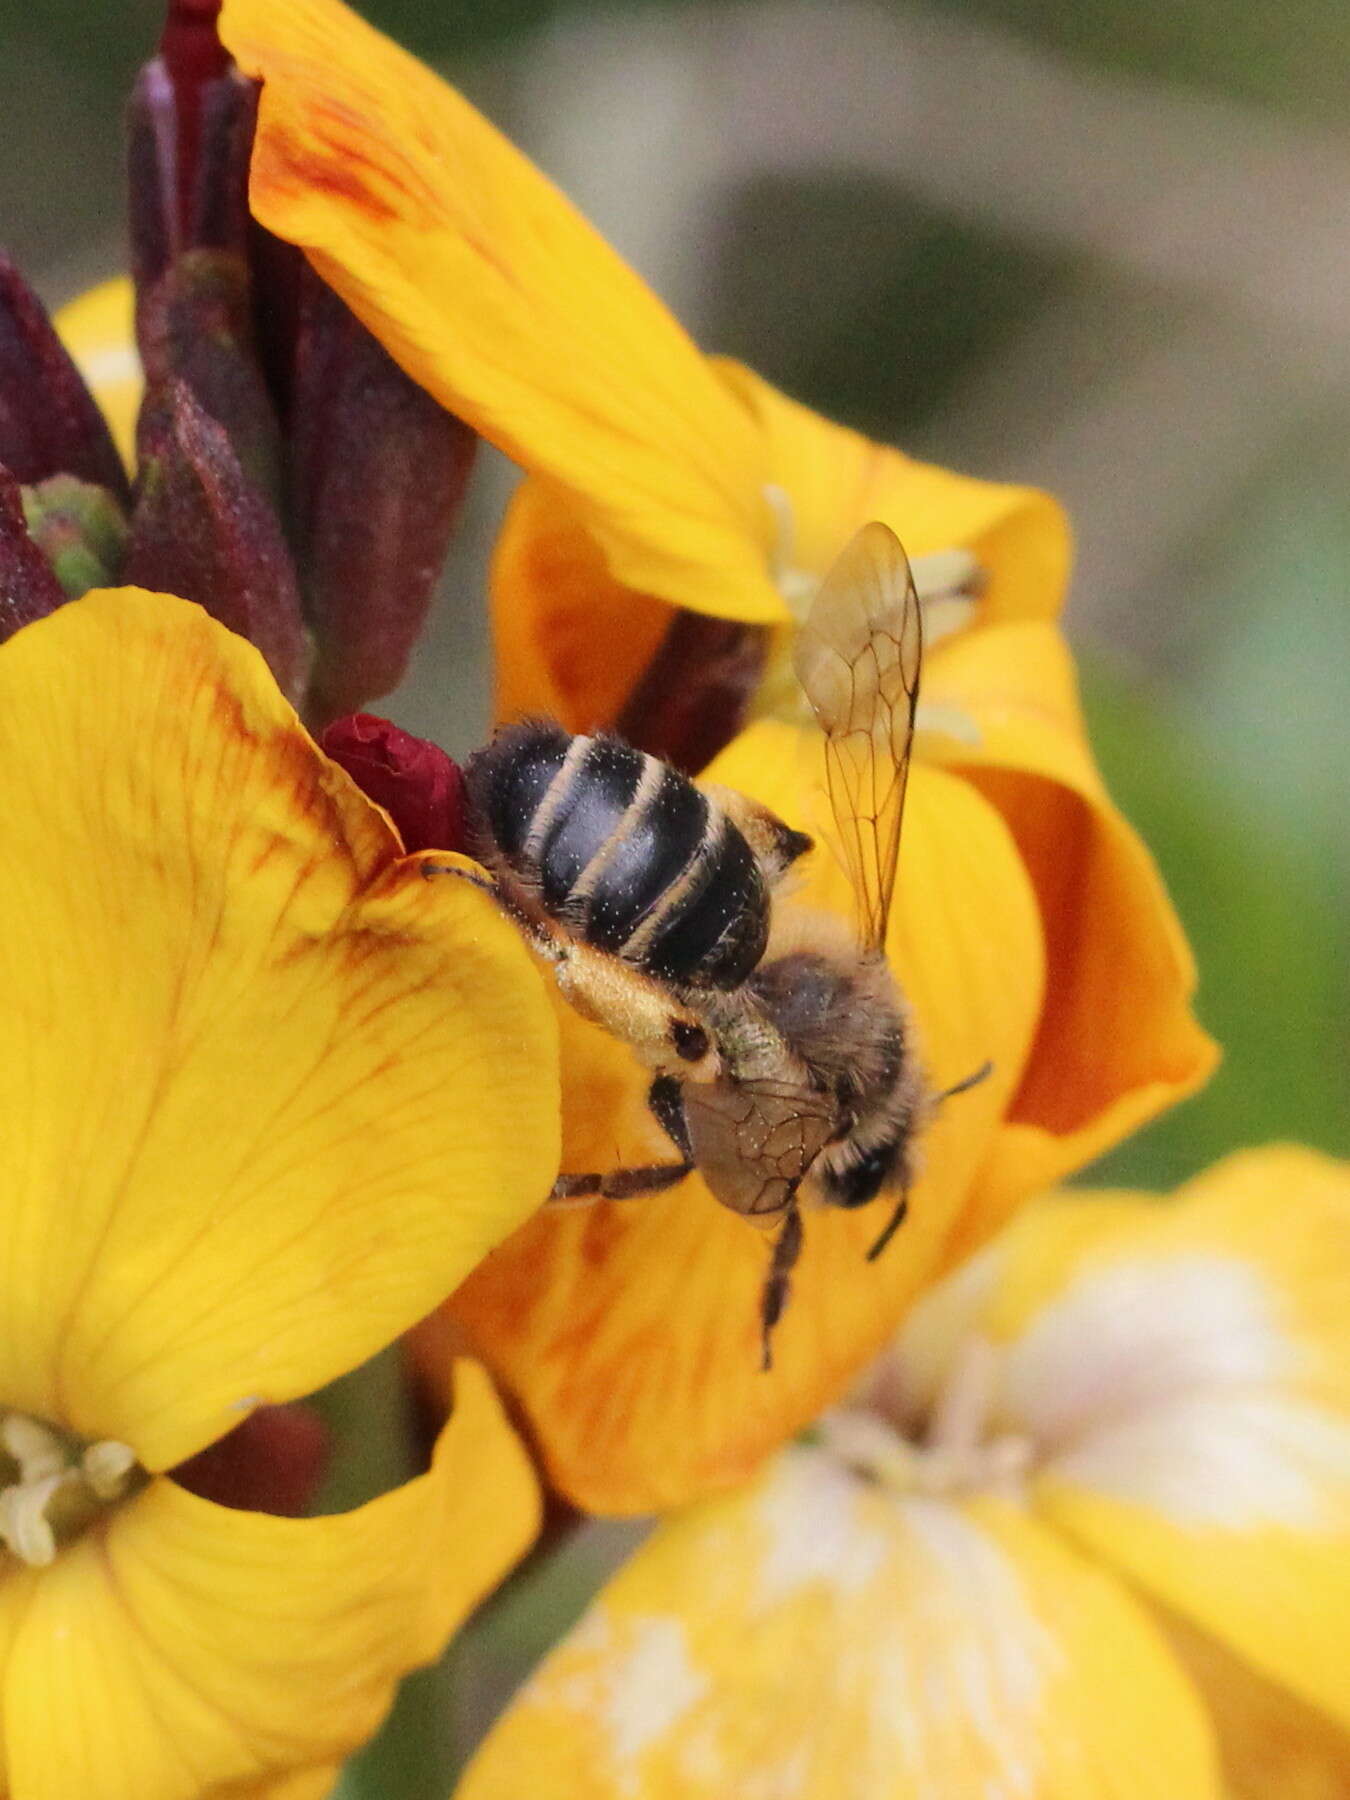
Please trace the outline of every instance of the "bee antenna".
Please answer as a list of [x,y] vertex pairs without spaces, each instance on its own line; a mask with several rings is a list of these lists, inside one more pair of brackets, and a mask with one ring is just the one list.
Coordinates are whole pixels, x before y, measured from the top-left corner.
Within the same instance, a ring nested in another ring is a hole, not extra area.
[[883,1252],[900,1226],[904,1222],[908,1209],[909,1196],[907,1188],[901,1195],[884,1229],[867,1253],[866,1261],[875,1261]]
[[987,1060],[973,1072],[953,1085],[932,1096],[932,1104],[937,1105],[978,1085],[993,1073],[994,1065],[991,1060]]

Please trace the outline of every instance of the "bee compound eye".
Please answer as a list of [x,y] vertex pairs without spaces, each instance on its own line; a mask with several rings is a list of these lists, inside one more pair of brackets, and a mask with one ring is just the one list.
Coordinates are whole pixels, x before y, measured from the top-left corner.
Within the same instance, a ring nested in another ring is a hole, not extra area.
[[671,1038],[677,1054],[681,1059],[691,1063],[700,1062],[706,1055],[709,1048],[708,1033],[702,1028],[682,1020],[673,1020],[671,1026]]

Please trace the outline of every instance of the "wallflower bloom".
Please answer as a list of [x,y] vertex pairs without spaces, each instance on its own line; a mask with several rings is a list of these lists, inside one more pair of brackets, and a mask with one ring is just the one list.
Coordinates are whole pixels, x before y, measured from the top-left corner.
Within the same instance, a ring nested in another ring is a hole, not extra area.
[[[686,767],[725,747],[704,773],[767,802],[796,826],[819,827],[819,750],[779,674],[793,619],[832,556],[867,517],[885,518],[916,555],[957,547],[977,557],[988,579],[972,625],[962,608],[932,612],[921,753],[911,786],[901,891],[889,949],[914,1007],[925,1065],[937,1089],[993,1060],[992,1079],[957,1102],[928,1132],[911,1223],[882,1260],[865,1267],[875,1215],[814,1217],[769,1376],[760,1373],[755,1338],[765,1245],[713,1203],[697,1178],[654,1201],[535,1220],[467,1286],[456,1314],[521,1399],[557,1483],[593,1510],[647,1510],[739,1478],[825,1403],[887,1337],[908,1301],[952,1257],[985,1237],[1031,1191],[1090,1158],[1204,1078],[1214,1052],[1190,1016],[1191,959],[1148,856],[1103,792],[1085,741],[1069,658],[1055,625],[1069,557],[1063,517],[1046,496],[953,476],[877,446],[796,406],[743,368],[710,360],[556,190],[463,99],[333,0],[225,0],[220,32],[245,71],[263,79],[249,190],[258,219],[294,244],[412,376],[528,471],[505,526],[493,571],[503,709],[549,711],[573,729],[616,723],[649,748],[672,748],[653,716],[707,697],[710,654],[674,666],[668,654],[690,618],[715,628],[727,686],[681,742]],[[670,1156],[643,1107],[643,1080],[627,1053],[575,1019],[564,1019],[564,1164],[581,1170]],[[803,878],[799,899],[847,915],[847,887],[822,852]]]
[[90,592],[0,646],[0,834],[6,849],[0,925],[0,1166],[0,1642],[0,1788],[20,1800],[183,1800],[320,1795],[341,1758],[376,1727],[403,1672],[437,1655],[451,1631],[529,1544],[537,1522],[536,1484],[480,1368],[459,1364],[454,1409],[427,1474],[347,1515],[302,1520],[228,1509],[186,1489],[172,1471],[266,1404],[304,1396],[388,1342],[442,1297],[546,1192],[557,1157],[555,1036],[542,985],[512,930],[468,883],[426,881],[386,821],[302,731],[255,650],[182,601],[129,588]]
[[999,1793],[1046,1800],[1092,1795],[1331,1800],[1350,1791],[1350,1334],[1343,1289],[1350,1244],[1350,1169],[1299,1149],[1267,1149],[1230,1158],[1162,1205],[1148,1196],[1059,1197],[1039,1205],[922,1302],[860,1390],[746,1490],[701,1504],[660,1527],[524,1689],[471,1765],[456,1800],[507,1800],[546,1767],[555,1800],[761,1795],[886,1800]]

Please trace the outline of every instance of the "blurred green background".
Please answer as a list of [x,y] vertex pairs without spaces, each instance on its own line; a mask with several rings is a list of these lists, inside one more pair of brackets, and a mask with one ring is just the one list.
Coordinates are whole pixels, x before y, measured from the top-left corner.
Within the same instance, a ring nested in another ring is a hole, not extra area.
[[[1119,0],[943,0],[925,7],[829,0],[727,0],[714,5],[368,0],[367,14],[447,69],[575,195],[709,347],[737,354],[816,407],[931,458],[989,476],[1039,482],[1065,498],[1079,531],[1079,567],[1068,614],[1102,768],[1161,862],[1202,968],[1199,1010],[1227,1053],[1209,1090],[1116,1152],[1094,1178],[1163,1188],[1241,1144],[1288,1136],[1348,1154],[1350,668],[1350,139],[1343,124],[1350,13],[1342,0],[1185,0],[1150,10]],[[121,264],[120,102],[157,29],[157,4],[0,3],[0,105],[9,153],[0,164],[0,234],[54,303]],[[481,592],[486,551],[509,477],[489,459],[448,575],[445,605],[391,716],[462,751],[487,724]],[[458,1666],[457,1708],[480,1718],[594,1587],[615,1543],[587,1538],[550,1572],[547,1594],[517,1583]],[[439,1793],[425,1750],[447,1730],[439,1675],[415,1679],[360,1792]]]

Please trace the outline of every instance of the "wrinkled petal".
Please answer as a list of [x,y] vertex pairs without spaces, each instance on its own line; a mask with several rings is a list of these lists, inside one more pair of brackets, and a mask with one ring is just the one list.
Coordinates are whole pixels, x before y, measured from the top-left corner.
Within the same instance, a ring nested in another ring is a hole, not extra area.
[[980,736],[974,746],[934,736],[928,752],[968,776],[1003,813],[1037,890],[1050,972],[1037,1044],[1003,1130],[991,1149],[970,1223],[982,1237],[1006,1216],[1017,1199],[1087,1163],[1205,1081],[1217,1059],[1216,1047],[1194,1020],[1190,1003],[1195,984],[1194,960],[1150,854],[1110,799],[1090,755],[1069,652],[1058,632],[1046,623],[1022,622],[959,635],[942,643],[932,657],[923,699],[937,710],[954,708],[972,720]]
[[857,528],[875,518],[891,526],[912,558],[957,547],[973,551],[986,575],[980,617],[983,622],[1056,617],[1063,602],[1071,556],[1071,539],[1063,508],[1049,495],[1028,487],[984,481],[917,460],[825,418],[775,389],[750,369],[726,358],[715,358],[718,373],[751,413],[767,447],[769,477],[791,505],[783,545],[794,569],[819,578]]
[[1132,1800],[1145,1794],[1185,1800],[1218,1800],[1211,1734],[1195,1695],[1155,1628],[1126,1592],[1009,1503],[899,1500],[847,1473],[820,1451],[789,1451],[753,1489],[701,1506],[658,1529],[522,1691],[472,1763],[456,1800],[515,1800],[547,1768],[551,1800],[692,1800],[794,1795],[803,1800],[927,1800],[931,1796],[1015,1795],[1030,1800]]
[[53,323],[104,414],[124,463],[130,468],[134,460],[135,426],[143,388],[142,370],[135,343],[133,287],[128,277],[116,277],[92,288],[65,305],[54,316]]
[[[886,1217],[886,1199],[855,1212],[819,1211],[807,1216],[805,1250],[768,1374],[759,1369],[759,1299],[770,1245],[763,1233],[717,1204],[696,1176],[663,1196],[545,1211],[497,1251],[457,1295],[451,1308],[524,1408],[556,1483],[577,1502],[597,1512],[639,1512],[667,1507],[743,1477],[786,1437],[809,1421],[889,1334],[912,1296],[946,1258],[972,1180],[1022,1070],[1041,1003],[1043,971],[1034,904],[1018,857],[996,813],[966,784],[933,769],[917,769],[911,783],[904,864],[889,948],[916,1016],[921,1057],[933,1088],[951,1084],[992,1058],[994,1075],[943,1108],[922,1139],[911,1217],[883,1257],[870,1265],[864,1257]],[[589,1169],[672,1160],[675,1153],[644,1112],[645,1079],[627,1050],[578,1020],[564,1023],[564,1167]],[[807,798],[813,787],[805,733],[765,722],[746,733],[709,769],[709,776],[757,797],[791,822],[812,825]],[[814,854],[793,899],[845,917],[851,905],[845,876],[823,848]]]
[[[529,1466],[481,1369],[462,1363],[456,1372],[456,1405],[427,1474],[347,1515],[297,1521],[222,1509],[160,1479],[116,1513],[107,1530],[68,1548],[34,1586],[2,1676],[7,1789],[30,1800],[189,1800],[231,1782],[275,1800],[322,1791],[322,1770],[364,1741],[377,1727],[404,1672],[435,1658],[458,1624],[524,1551],[538,1527],[538,1494]],[[289,1786],[260,1785],[285,1775]]]
[[226,0],[221,36],[246,72],[264,80],[249,188],[253,212],[275,234],[302,247],[315,267],[413,378],[515,460],[560,482],[618,578],[637,589],[735,616],[773,620],[784,613],[764,563],[769,531],[760,446],[748,418],[665,308],[543,175],[453,89],[334,0]]
[[555,1044],[547,997],[515,930],[468,882],[425,879],[383,818],[301,730],[254,650],[181,600],[125,589],[96,592],[21,632],[0,651],[0,826],[7,876],[0,897],[0,1118],[0,1390],[8,1403],[86,1434],[129,1442],[147,1468],[169,1467],[220,1435],[257,1404],[302,1396],[390,1340],[443,1297],[546,1194],[557,1164]]

